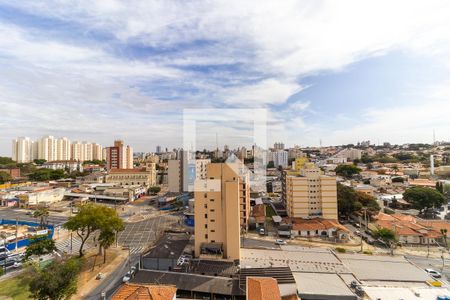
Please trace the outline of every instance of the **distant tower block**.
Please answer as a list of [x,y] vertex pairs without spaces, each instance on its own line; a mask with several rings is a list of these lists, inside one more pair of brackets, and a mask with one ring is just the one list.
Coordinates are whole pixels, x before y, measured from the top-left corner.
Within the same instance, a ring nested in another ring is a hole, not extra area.
[[430,173],[433,177],[435,172],[434,167],[434,155],[430,155]]

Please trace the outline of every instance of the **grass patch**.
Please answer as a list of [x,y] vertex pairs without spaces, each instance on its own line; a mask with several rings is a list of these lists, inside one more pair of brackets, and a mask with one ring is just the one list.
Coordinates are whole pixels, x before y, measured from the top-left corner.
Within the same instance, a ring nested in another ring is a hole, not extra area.
[[346,249],[345,248],[337,247],[334,249],[339,253],[345,253],[346,251]]
[[8,279],[1,281],[0,282],[0,296],[4,296],[12,298],[14,300],[26,300],[31,298],[31,295],[28,289],[28,285],[21,279],[23,278],[10,278],[12,279]]
[[364,253],[362,254],[370,255],[374,254],[370,251],[366,250],[362,252]]

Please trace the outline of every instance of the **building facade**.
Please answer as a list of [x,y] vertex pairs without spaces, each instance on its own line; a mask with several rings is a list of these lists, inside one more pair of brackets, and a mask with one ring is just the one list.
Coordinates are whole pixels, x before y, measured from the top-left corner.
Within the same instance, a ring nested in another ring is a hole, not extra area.
[[122,140],[117,140],[114,142],[114,146],[106,148],[106,156],[107,168],[108,170],[115,169],[133,169],[133,150],[129,145],[125,146]]
[[286,192],[287,212],[289,217],[294,218],[309,218],[320,217],[326,219],[332,219],[337,220],[337,191],[336,178],[327,176],[321,175],[321,170],[314,165],[315,164],[308,163],[303,168],[298,176],[292,175],[286,176]]
[[197,257],[204,255],[213,254],[221,256],[226,259],[235,260],[240,258],[240,235],[242,231],[247,229],[250,206],[249,189],[249,183],[247,174],[240,174],[243,167],[237,164],[213,163],[207,166],[207,180],[197,180],[195,183],[195,253]]
[[118,185],[127,186],[141,185],[147,187],[156,185],[156,168],[155,164],[149,164],[148,166],[143,168],[129,169],[113,169],[109,170],[105,178],[105,183],[113,183]]
[[19,138],[13,140],[12,143],[12,160],[16,161],[18,163],[28,163],[32,161],[38,157],[33,157],[32,145],[32,141],[27,137],[17,137]]
[[209,159],[188,159],[188,152],[183,151],[181,155],[179,160],[168,160],[168,182],[169,192],[179,193],[182,192],[193,191],[195,181],[201,179],[206,179],[207,173],[207,165],[212,161]]

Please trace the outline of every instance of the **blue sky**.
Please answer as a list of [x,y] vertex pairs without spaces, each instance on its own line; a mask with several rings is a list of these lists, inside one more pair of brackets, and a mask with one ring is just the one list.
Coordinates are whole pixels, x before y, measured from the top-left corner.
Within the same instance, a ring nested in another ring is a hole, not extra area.
[[[11,140],[17,136],[38,137],[44,135],[66,136],[73,140],[96,141],[108,146],[116,138],[122,138],[138,151],[152,151],[158,144],[169,148],[181,146],[183,109],[268,109],[267,142],[282,141],[289,145],[318,145],[320,140],[326,145],[350,143],[368,139],[374,142],[431,142],[433,128],[439,140],[450,140],[450,89],[449,85],[450,57],[450,3],[446,1],[339,1],[295,0],[277,1],[93,1],[0,1],[0,34],[4,37],[0,42],[0,155],[10,155]],[[219,134],[219,143],[232,145],[252,143],[251,123],[247,120],[231,120],[205,126],[198,134],[198,147],[215,146],[215,134]]]

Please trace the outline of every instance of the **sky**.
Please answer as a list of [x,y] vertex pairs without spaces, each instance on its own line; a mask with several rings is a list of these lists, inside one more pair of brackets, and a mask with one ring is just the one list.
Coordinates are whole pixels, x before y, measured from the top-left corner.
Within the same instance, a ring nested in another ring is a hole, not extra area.
[[[338,145],[367,140],[377,143],[433,142],[433,129],[437,140],[450,140],[450,1],[397,1],[245,0],[204,1],[196,0],[133,1],[0,0],[0,149],[0,155],[11,155],[11,140],[18,136],[40,137],[45,135],[64,136],[76,141],[93,141],[108,146],[117,138],[123,139],[137,151],[155,151],[156,145],[171,148],[183,145],[183,118],[188,110],[195,110],[201,120],[206,114],[210,118],[197,124],[197,148],[215,148],[216,144],[235,146],[253,143],[253,120],[260,118],[262,111],[267,122],[267,143],[283,142],[288,146]],[[223,109],[226,118],[216,118]]]

